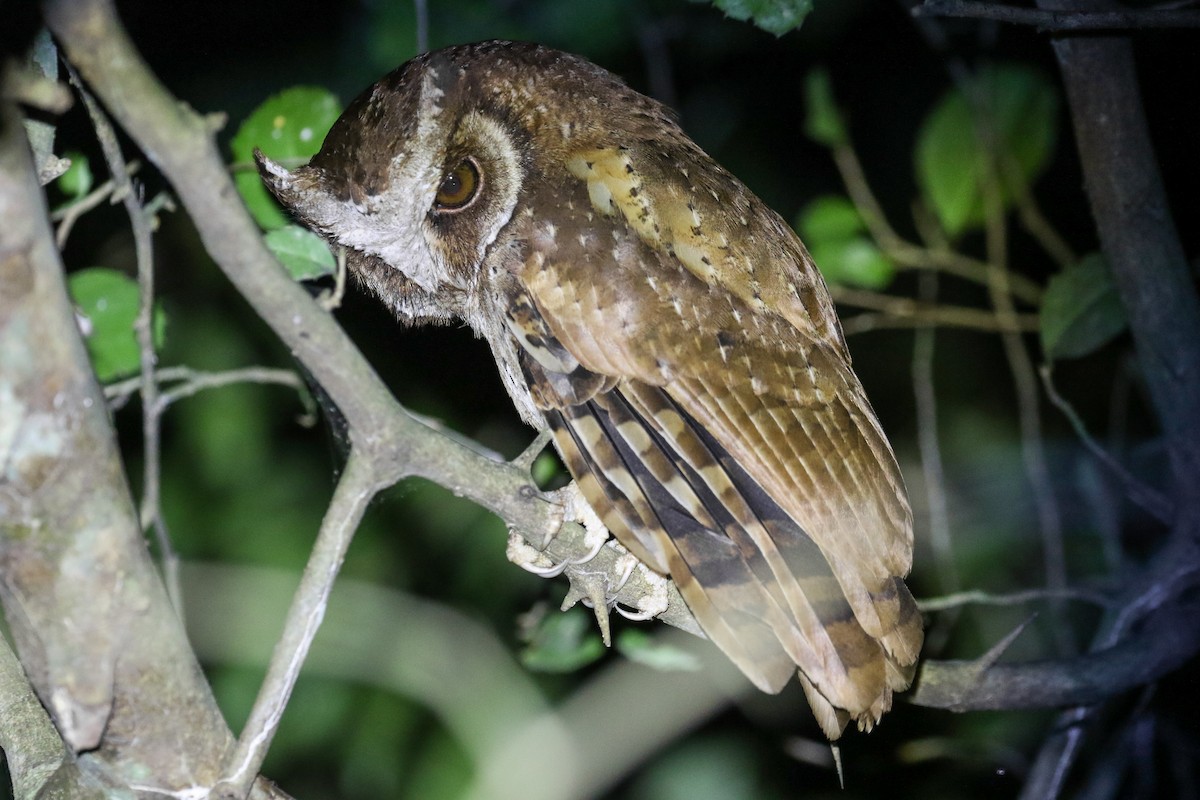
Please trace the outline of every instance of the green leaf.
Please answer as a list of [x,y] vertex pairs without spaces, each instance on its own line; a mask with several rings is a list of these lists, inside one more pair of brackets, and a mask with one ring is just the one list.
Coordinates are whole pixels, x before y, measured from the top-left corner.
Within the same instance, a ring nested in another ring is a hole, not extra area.
[[865,237],[856,237],[851,239],[815,243],[810,249],[811,254],[826,281],[831,284],[860,287],[875,290],[886,289],[895,277],[895,266],[872,241]]
[[315,155],[329,130],[341,112],[341,104],[330,91],[316,87],[293,87],[273,96],[260,105],[240,126],[231,144],[234,165],[239,169],[235,174],[235,185],[257,222],[265,229],[284,227],[290,221],[263,185],[253,167],[253,149],[258,148],[266,155],[290,168],[302,165]]
[[318,235],[295,224],[289,224],[284,227],[268,231],[264,236],[264,242],[297,281],[310,280],[333,274],[336,264],[334,257],[325,241]]
[[1106,263],[1100,254],[1091,254],[1048,281],[1040,312],[1040,330],[1043,350],[1048,360],[1080,357],[1094,351],[1122,332],[1127,324],[1125,313]]
[[[123,273],[108,268],[93,267],[73,273],[68,280],[69,290],[81,318],[80,323],[97,378],[103,383],[134,373],[140,367],[140,354],[133,326],[138,312],[139,302],[139,291],[137,283]],[[161,346],[165,332],[165,316],[157,306],[154,315],[154,342],[156,349]]]
[[[800,26],[812,9],[812,0],[712,0],[712,4],[729,16],[740,21],[751,21],[758,27],[777,36],[780,36]],[[699,2],[704,0],[693,0]]]
[[[1024,67],[998,66],[981,69],[972,82],[971,98],[958,89],[949,92],[927,116],[919,132],[915,151],[917,178],[923,193],[948,235],[956,236],[983,223],[983,183],[990,158],[1000,173],[1002,198],[1007,209],[1014,198],[1027,191],[1049,161],[1057,133],[1057,92],[1041,75]],[[980,130],[994,130],[993,152],[980,137]]]
[[581,608],[577,607],[563,613],[547,613],[534,632],[529,644],[521,654],[521,661],[529,669],[545,672],[562,673],[575,671],[598,659],[604,652],[603,643],[594,629],[594,618]]
[[928,203],[932,207],[945,231],[953,237],[967,228],[969,222],[981,219],[980,148],[972,126],[973,120],[964,98],[956,92],[942,101],[927,117],[918,135],[916,150],[918,183]]
[[806,243],[813,243],[821,240],[850,238],[864,232],[866,227],[855,206],[847,197],[838,195],[823,195],[812,201],[802,209],[797,219],[797,229]]
[[94,179],[88,158],[84,155],[76,151],[70,151],[63,156],[71,161],[70,167],[58,178],[58,186],[64,194],[73,199],[81,198],[91,190],[94,183]]
[[534,483],[540,487],[544,487],[548,484],[550,480],[561,474],[561,465],[557,458],[553,455],[549,453],[542,453],[534,462],[532,466],[531,473]]
[[833,284],[863,287],[877,290],[886,288],[894,278],[896,268],[866,233],[866,227],[857,210],[848,198],[833,195],[819,197],[803,208],[797,219],[797,229],[826,281]]
[[675,646],[661,643],[641,629],[626,629],[619,634],[616,641],[616,648],[629,660],[659,671],[670,672],[692,672],[701,670],[700,660],[694,654]]
[[811,139],[831,148],[843,145],[848,142],[848,135],[844,121],[834,99],[831,83],[827,70],[823,69],[815,69],[810,71],[806,79],[806,97],[807,115],[805,125],[805,132]]

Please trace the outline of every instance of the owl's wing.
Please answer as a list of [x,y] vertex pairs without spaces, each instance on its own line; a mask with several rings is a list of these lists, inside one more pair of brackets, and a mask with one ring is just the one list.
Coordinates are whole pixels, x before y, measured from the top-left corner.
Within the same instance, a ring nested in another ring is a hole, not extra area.
[[835,346],[810,340],[781,318],[739,313],[736,301],[714,302],[710,290],[677,269],[636,302],[630,302],[628,278],[638,265],[609,262],[612,282],[595,281],[596,267],[540,258],[525,271],[522,293],[510,304],[509,324],[532,395],[554,431],[557,446],[585,496],[619,540],[647,564],[670,575],[705,631],[760,689],[778,692],[796,670],[824,733],[836,739],[850,718],[869,729],[891,705],[891,691],[908,688],[921,640],[920,616],[901,578],[909,569],[912,523],[896,464],[854,375]]

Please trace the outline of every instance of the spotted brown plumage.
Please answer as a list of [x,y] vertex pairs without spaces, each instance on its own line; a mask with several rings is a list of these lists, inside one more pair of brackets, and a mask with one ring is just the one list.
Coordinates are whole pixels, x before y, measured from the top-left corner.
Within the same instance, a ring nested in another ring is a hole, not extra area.
[[902,579],[911,566],[912,522],[901,474],[856,375],[827,290],[803,246],[786,224],[683,133],[666,109],[583,59],[535,45],[488,41],[422,55],[383,79],[349,106],[309,165],[290,172],[260,157],[263,180],[301,221],[351,250],[350,267],[406,322],[460,317],[490,344],[506,386],[524,420],[552,430],[557,448],[587,501],[622,544],[650,567],[672,577],[705,632],[760,689],[775,693],[797,674],[824,733],[836,739],[850,720],[870,729],[910,682],[922,639],[921,619]]

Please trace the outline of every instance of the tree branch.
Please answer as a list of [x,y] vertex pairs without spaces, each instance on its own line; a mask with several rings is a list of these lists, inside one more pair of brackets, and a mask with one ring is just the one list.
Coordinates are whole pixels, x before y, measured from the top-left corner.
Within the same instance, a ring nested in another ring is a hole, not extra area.
[[20,664],[4,637],[0,634],[0,717],[5,721],[0,727],[0,749],[4,754],[15,797],[55,797],[57,792],[73,791],[70,796],[90,800],[108,797],[101,787],[81,772],[28,681]]
[[[961,306],[941,305],[873,291],[834,285],[829,287],[830,293],[836,303],[881,312],[893,326],[924,328],[939,327],[953,327],[992,332],[1022,333],[1036,331],[1038,324],[1037,314],[1014,314],[1002,318],[988,310]],[[868,327],[856,322],[857,316],[844,321],[844,326],[852,332],[883,326],[875,324]]]
[[1175,605],[1163,606],[1149,617],[1137,633],[1106,649],[1069,659],[1015,664],[996,664],[981,670],[975,661],[926,661],[920,669],[914,689],[906,699],[916,705],[960,711],[981,710],[1054,708],[1097,703],[1141,685],[1151,683],[1184,664],[1200,650],[1200,626],[1194,623],[1200,613],[1200,598],[1191,597]]
[[[1174,223],[1145,119],[1130,40],[1116,37],[1058,38],[1053,45],[1063,76],[1085,179],[1085,186],[1105,256],[1125,308],[1141,368],[1164,431],[1181,516],[1200,516],[1200,359],[1200,303]],[[1081,11],[1091,6],[1081,0],[1039,0],[1045,10]]]
[[303,663],[325,613],[330,592],[354,533],[368,504],[379,489],[366,465],[351,451],[313,549],[271,660],[266,677],[235,749],[228,757],[221,782],[213,790],[213,797],[244,798],[260,769],[277,729]]
[[1088,32],[1141,29],[1188,28],[1200,27],[1200,12],[1186,9],[1150,9],[1123,11],[1083,11],[1035,9],[971,0],[928,0],[914,7],[911,14],[916,17],[946,17],[984,19],[1019,25],[1032,26],[1043,32]]
[[220,759],[232,741],[146,551],[101,392],[95,382],[66,291],[63,272],[23,130],[13,108],[0,108],[0,279],[0,464],[0,599],[25,670],[70,750],[85,752],[95,771],[123,784],[148,775],[161,786],[174,789],[214,780]]

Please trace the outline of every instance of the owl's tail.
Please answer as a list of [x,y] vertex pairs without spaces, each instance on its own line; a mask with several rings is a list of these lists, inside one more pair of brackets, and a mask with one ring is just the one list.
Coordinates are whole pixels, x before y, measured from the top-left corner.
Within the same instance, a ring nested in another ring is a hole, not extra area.
[[[663,389],[627,379],[609,390],[547,414],[561,452],[585,497],[623,544],[651,567],[670,574],[705,632],[761,690],[776,693],[797,673],[822,730],[831,739],[838,738],[850,720],[869,730],[891,706],[893,692],[909,687],[921,635],[921,621],[911,594],[897,576],[876,590],[901,609],[892,629],[879,639],[865,632],[825,556],[812,539],[706,430],[677,405]],[[887,646],[893,641],[906,643],[902,650]]]

